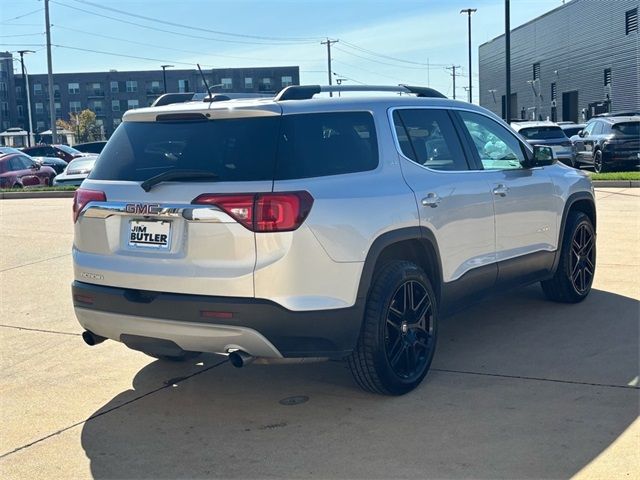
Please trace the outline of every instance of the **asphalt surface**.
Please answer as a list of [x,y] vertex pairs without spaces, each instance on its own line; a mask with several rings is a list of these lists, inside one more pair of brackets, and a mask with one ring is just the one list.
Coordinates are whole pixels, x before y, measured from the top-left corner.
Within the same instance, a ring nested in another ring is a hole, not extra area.
[[639,363],[640,275],[640,191],[636,189],[598,190],[598,263],[594,289],[588,299],[579,305],[561,305],[545,301],[537,285],[496,296],[443,321],[433,369],[418,390],[397,399],[360,392],[353,382],[345,364],[339,362],[284,366],[255,366],[235,370],[222,357],[202,356],[186,365],[156,361],[110,340],[93,348],[83,344],[70,302],[72,225],[70,199],[0,200],[0,479],[71,478],[545,478],[640,478]]

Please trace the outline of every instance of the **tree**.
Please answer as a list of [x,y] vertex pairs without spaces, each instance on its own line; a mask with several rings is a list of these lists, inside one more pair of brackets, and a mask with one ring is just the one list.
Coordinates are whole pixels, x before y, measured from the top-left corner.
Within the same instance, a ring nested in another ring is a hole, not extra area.
[[86,142],[100,140],[102,139],[102,133],[100,125],[97,124],[95,113],[88,109],[86,109],[78,113],[69,113],[70,119],[69,121],[57,120],[56,124],[58,128],[62,128],[75,133],[77,138],[77,142]]

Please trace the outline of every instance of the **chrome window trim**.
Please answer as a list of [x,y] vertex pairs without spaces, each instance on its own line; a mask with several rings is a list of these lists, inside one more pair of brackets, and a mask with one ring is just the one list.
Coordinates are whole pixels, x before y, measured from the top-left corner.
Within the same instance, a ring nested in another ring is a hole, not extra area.
[[[499,121],[483,112],[478,111],[474,109],[465,108],[457,106],[445,107],[434,105],[427,105],[423,106],[411,106],[389,107],[387,111],[387,115],[392,134],[393,140],[397,153],[403,158],[430,172],[438,174],[463,174],[485,172],[496,172],[520,170],[518,169],[480,169],[458,170],[445,171],[443,170],[436,170],[420,164],[409,158],[402,152],[397,135],[393,118],[393,113],[397,110],[435,109],[440,110],[452,110],[469,112],[481,115],[503,127],[506,127],[507,132],[512,134],[516,140],[531,154],[533,154],[533,149],[527,142],[523,142],[516,133],[514,136],[509,130],[510,126],[500,118]],[[529,170],[544,168],[542,167],[536,167]],[[452,121],[454,129],[458,130],[456,126]]]
[[128,216],[140,218],[181,218],[187,221],[192,221],[204,223],[236,223],[231,217],[217,207],[209,205],[162,204],[160,204],[157,212],[148,214],[127,212],[126,206],[136,202],[100,202],[90,201],[83,209],[80,213],[79,217],[107,219],[112,216]]

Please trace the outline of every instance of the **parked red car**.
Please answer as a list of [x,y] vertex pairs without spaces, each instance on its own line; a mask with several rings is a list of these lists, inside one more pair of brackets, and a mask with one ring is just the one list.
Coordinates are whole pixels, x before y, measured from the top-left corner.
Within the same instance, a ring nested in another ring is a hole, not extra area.
[[27,147],[22,149],[23,152],[33,157],[56,157],[60,158],[68,163],[75,158],[83,156],[83,153],[67,145],[58,144],[56,145],[38,145],[31,147]]
[[48,186],[52,185],[53,179],[56,175],[55,170],[50,167],[42,166],[26,155],[20,154],[7,154],[0,156],[0,188],[17,188],[41,186]]

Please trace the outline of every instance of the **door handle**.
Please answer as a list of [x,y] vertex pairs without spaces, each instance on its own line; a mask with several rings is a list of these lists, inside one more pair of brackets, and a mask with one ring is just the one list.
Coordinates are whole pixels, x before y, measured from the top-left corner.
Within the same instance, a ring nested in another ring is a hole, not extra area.
[[435,193],[432,192],[427,194],[427,196],[423,198],[421,202],[423,206],[428,206],[432,208],[433,208],[437,207],[441,200],[441,198]]
[[498,184],[493,190],[493,194],[498,196],[505,197],[509,191],[509,187],[508,187],[503,184]]

